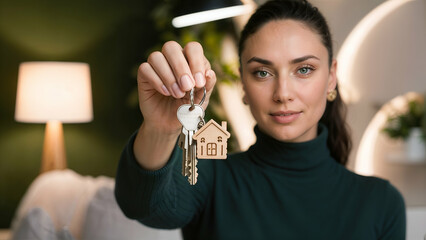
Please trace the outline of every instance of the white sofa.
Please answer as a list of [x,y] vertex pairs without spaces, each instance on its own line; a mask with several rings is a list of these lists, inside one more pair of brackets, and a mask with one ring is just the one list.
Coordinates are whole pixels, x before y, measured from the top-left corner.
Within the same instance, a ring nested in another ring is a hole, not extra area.
[[[106,177],[98,177],[82,176],[71,170],[61,170],[48,172],[38,176],[30,186],[22,200],[12,223],[12,239],[17,240],[115,240],[182,240],[181,230],[160,230],[147,227],[133,220],[127,219],[118,207],[113,194],[114,179]],[[407,212],[407,240],[426,240],[426,207],[408,207]],[[3,233],[4,237],[10,234]],[[0,238],[0,240],[9,240],[9,238],[5,239]]]
[[38,176],[28,189],[19,206],[12,223],[12,239],[17,240],[86,240],[115,240],[119,239],[128,240],[182,240],[180,229],[170,230],[164,230],[149,228],[136,221],[126,218],[117,205],[114,195],[114,179],[107,177],[98,177],[82,176],[68,169],[48,172]]

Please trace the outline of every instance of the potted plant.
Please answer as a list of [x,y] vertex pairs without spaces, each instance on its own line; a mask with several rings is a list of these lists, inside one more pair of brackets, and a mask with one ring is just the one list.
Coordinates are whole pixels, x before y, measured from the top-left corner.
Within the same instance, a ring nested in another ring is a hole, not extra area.
[[416,94],[408,94],[404,96],[407,101],[406,108],[402,111],[400,111],[388,117],[385,128],[383,130],[390,138],[397,139],[403,139],[405,142],[405,153],[407,160],[417,162],[426,161],[426,105],[424,102],[424,96]]

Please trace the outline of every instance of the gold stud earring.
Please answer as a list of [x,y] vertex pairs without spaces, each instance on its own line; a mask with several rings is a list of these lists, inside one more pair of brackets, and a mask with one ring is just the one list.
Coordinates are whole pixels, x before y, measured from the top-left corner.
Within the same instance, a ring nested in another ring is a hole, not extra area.
[[330,91],[329,91],[327,95],[327,100],[331,102],[335,100],[337,96],[337,91],[338,90],[334,89]]
[[244,104],[244,105],[248,105],[248,103],[245,95],[242,99],[242,100]]

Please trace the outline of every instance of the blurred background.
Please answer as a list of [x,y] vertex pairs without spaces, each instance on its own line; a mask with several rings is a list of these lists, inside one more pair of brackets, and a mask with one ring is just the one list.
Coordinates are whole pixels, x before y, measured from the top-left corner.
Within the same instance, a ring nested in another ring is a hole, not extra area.
[[76,124],[64,124],[65,141],[69,168],[84,175],[101,175],[114,176],[117,163],[121,150],[127,139],[138,127],[142,119],[132,95],[136,85],[135,75],[138,65],[145,60],[147,51],[158,43],[159,37],[151,15],[154,1],[52,1],[14,1],[0,0],[0,7],[0,132],[0,228],[8,228],[15,210],[26,189],[39,173],[43,142],[45,124],[19,123],[14,120],[15,104],[19,63],[26,61],[68,61],[85,62],[90,65],[93,97],[94,120],[90,123]]
[[[241,24],[234,19],[229,19],[178,29],[171,25],[171,18],[188,5],[184,1],[170,0],[150,1],[146,0],[108,1],[93,0],[89,1],[19,0],[0,0],[0,229],[9,228],[17,207],[31,182],[39,175],[45,124],[18,123],[14,120],[19,63],[29,61],[69,61],[84,62],[90,64],[94,119],[90,123],[74,124],[64,124],[64,131],[68,168],[82,175],[114,177],[121,151],[130,135],[136,131],[142,120],[137,103],[136,80],[137,66],[146,60],[149,52],[156,50],[167,40],[176,40],[183,43],[193,40],[201,41],[205,47],[208,58],[212,61],[221,83],[238,85],[238,77],[235,71],[235,60],[223,60],[223,41],[235,44]],[[343,69],[339,77],[348,92],[345,96],[349,106],[349,122],[353,131],[354,147],[348,167],[361,173],[378,175],[391,179],[384,167],[361,169],[356,160],[360,142],[373,118],[383,105],[397,96],[410,91],[426,92],[426,77],[424,73],[426,52],[424,44],[426,37],[426,5],[424,0],[407,1],[413,4],[406,4],[399,10],[393,10],[392,18],[385,22],[384,12],[375,12],[381,19],[365,18],[377,7],[391,1],[379,0],[312,0],[328,20],[334,40],[335,55]],[[232,99],[231,95],[220,95],[215,91],[214,100],[205,118],[230,119],[230,130],[238,131],[223,105],[240,104],[241,98]],[[407,190],[410,205],[417,206],[426,206],[426,183],[425,164],[414,165],[417,170],[416,188]],[[382,27],[378,29],[369,29],[358,42],[348,42],[348,38],[355,38],[352,33],[359,28],[367,29],[373,25]],[[231,140],[231,152],[245,149],[248,143],[242,143],[234,136]],[[403,175],[392,170],[398,177],[397,182],[409,175],[413,165],[402,166]],[[265,0],[255,0],[253,4],[261,4]],[[404,182],[397,186],[410,187]],[[222,92],[228,92],[225,86]]]

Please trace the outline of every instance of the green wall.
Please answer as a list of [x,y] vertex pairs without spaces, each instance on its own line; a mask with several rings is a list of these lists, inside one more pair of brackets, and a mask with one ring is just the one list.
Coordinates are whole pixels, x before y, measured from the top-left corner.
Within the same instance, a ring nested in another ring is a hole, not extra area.
[[77,61],[89,63],[91,68],[94,115],[94,121],[82,124],[64,124],[65,141],[69,168],[83,175],[101,175],[114,176],[120,153],[130,134],[136,130],[142,120],[135,100],[136,74],[137,66],[146,59],[147,50],[156,44],[158,34],[152,29],[154,24],[149,17],[155,1],[109,1],[93,0],[89,1],[25,0],[0,0],[0,228],[8,228],[17,206],[30,183],[35,179],[39,172],[44,130],[44,124],[28,124],[14,122],[14,113],[18,67],[21,61]]

